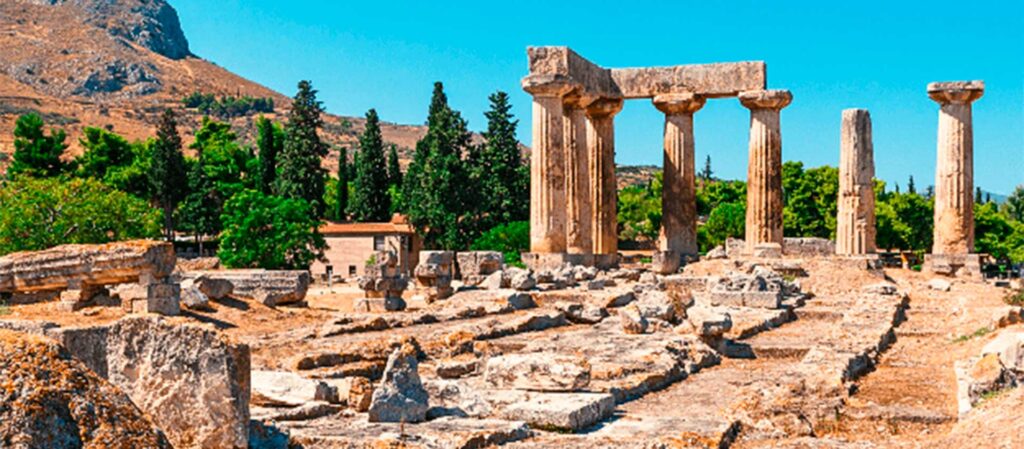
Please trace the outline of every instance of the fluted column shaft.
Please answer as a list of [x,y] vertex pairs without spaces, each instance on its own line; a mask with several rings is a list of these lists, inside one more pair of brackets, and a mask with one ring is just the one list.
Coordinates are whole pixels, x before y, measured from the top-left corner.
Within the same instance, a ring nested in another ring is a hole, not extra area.
[[566,249],[566,206],[565,177],[565,150],[563,146],[563,97],[572,87],[562,81],[543,79],[537,80],[529,78],[523,80],[523,89],[533,95],[532,120],[533,118],[531,163],[530,251],[534,253],[564,253]]
[[586,108],[586,122],[589,171],[591,175],[590,187],[592,227],[592,253],[600,255],[613,255],[617,253],[618,240],[617,231],[617,186],[615,170],[614,115],[621,110],[623,103],[622,99],[598,99],[589,103]]
[[972,102],[983,96],[984,84],[979,81],[967,82],[931,83],[928,87],[928,96],[940,104],[937,146],[937,157],[935,186],[933,254],[968,254],[974,251],[973,178],[973,147]]
[[662,224],[659,239],[659,250],[669,251],[679,256],[696,256],[698,252],[696,229],[697,223],[694,147],[693,114],[705,105],[705,98],[688,93],[659,95],[653,100],[656,107],[665,114],[663,156]]
[[568,97],[564,103],[564,114],[563,127],[565,152],[567,225],[566,230],[567,252],[571,254],[588,254],[592,252],[593,239],[592,232],[592,213],[591,182],[589,150],[586,143],[587,128],[585,113],[579,102],[579,97]]
[[862,109],[847,109],[842,112],[840,161],[839,166],[839,182],[836,243],[836,253],[840,255],[858,255],[875,253],[875,229],[874,165],[871,121],[869,111]]
[[781,173],[782,169],[780,117],[780,110],[791,102],[792,97],[788,90],[766,90],[760,91],[743,92],[739,96],[741,103],[751,111],[750,125],[746,225],[745,239],[747,251],[752,253],[757,245],[765,243],[783,244],[783,210]]

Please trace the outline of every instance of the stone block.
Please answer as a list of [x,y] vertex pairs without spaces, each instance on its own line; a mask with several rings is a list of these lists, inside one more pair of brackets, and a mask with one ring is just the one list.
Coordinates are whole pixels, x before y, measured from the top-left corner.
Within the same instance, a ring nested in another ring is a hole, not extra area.
[[183,279],[193,279],[200,288],[204,288],[204,284],[209,284],[206,288],[216,295],[207,295],[213,299],[223,291],[214,291],[226,288],[225,283],[231,283],[231,295],[254,300],[274,308],[279,305],[300,303],[304,300],[311,281],[309,272],[304,270],[270,270],[248,269],[244,270],[191,271],[183,273]]
[[923,273],[976,280],[982,280],[981,265],[980,255],[976,254],[926,254],[924,263],[922,269]]
[[513,403],[503,408],[500,415],[504,419],[527,422],[531,426],[547,430],[555,430],[576,432],[590,427],[610,417],[614,411],[615,401],[613,395],[601,393],[546,393],[532,395],[525,401]]
[[535,272],[558,270],[562,268],[566,263],[568,258],[566,253],[524,253],[522,256],[523,263],[531,270]]
[[619,316],[623,331],[628,334],[642,334],[646,332],[649,325],[648,321],[643,315],[641,310],[634,302],[628,305],[619,309]]
[[429,395],[423,386],[418,373],[417,348],[410,344],[405,344],[400,348],[395,350],[389,357],[380,383],[373,393],[369,409],[369,422],[419,423],[425,420],[428,407],[428,401]]
[[491,274],[503,269],[504,265],[504,255],[496,251],[472,251],[468,252],[460,252],[455,255],[458,263],[458,270],[464,283],[475,286],[476,282]]
[[666,275],[676,273],[679,269],[681,265],[681,255],[674,251],[656,251],[652,257],[651,268],[652,272],[663,275]]
[[752,256],[756,258],[781,258],[783,255],[783,251],[782,246],[777,243],[761,243],[756,245],[753,250]]
[[484,377],[486,382],[497,388],[537,391],[576,391],[586,387],[590,381],[590,364],[584,359],[580,357],[540,352],[542,353],[510,354],[490,358],[486,363]]

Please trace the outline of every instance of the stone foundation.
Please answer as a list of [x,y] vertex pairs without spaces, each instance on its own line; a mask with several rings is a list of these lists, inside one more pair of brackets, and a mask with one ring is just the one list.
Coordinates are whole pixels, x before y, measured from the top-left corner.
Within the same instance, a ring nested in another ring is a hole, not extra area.
[[983,279],[981,271],[981,256],[977,254],[927,254],[922,268],[922,272],[938,275],[979,280]]

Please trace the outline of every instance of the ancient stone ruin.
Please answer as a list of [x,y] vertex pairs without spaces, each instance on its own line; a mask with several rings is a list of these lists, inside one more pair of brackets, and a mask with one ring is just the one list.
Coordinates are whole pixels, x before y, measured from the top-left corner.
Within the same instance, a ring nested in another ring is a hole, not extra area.
[[406,303],[402,296],[402,292],[407,289],[410,280],[401,273],[397,255],[390,251],[377,251],[367,263],[364,274],[358,279],[359,286],[365,293],[365,297],[356,301],[354,307],[356,311],[373,312],[397,311],[406,309]]
[[157,313],[167,315],[177,315],[179,311],[179,285],[170,278],[176,258],[171,243],[150,241],[132,241],[97,245],[63,245],[43,251],[15,253],[0,258],[0,292],[19,294],[38,292],[59,291],[61,308],[74,311],[97,302],[110,302],[112,293],[107,287],[117,287],[116,294],[125,310],[137,313]]

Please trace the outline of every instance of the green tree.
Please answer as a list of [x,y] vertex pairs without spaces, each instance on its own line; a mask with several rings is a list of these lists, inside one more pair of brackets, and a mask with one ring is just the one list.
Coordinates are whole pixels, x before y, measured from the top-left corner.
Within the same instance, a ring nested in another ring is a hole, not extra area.
[[619,240],[627,241],[652,241],[657,239],[661,228],[662,213],[663,172],[657,172],[655,176],[647,186],[629,186],[619,190],[617,207]]
[[1024,185],[1019,185],[1014,190],[1007,198],[1003,206],[1009,216],[1013,219],[1018,222],[1024,223]]
[[238,144],[236,135],[229,124],[204,117],[201,126],[195,133],[195,142],[189,147],[203,154],[201,162],[206,175],[216,188],[218,203],[222,205],[234,194],[246,188],[258,188],[257,180],[259,176],[254,169],[253,155]]
[[151,198],[149,173],[152,160],[150,144],[143,142],[129,142],[119,135],[99,128],[85,127],[83,131],[83,137],[79,140],[85,152],[75,160],[77,176],[97,179],[110,186],[140,198]]
[[356,175],[353,181],[353,193],[347,208],[349,214],[355,221],[364,222],[387,222],[390,218],[390,196],[388,192],[388,174],[386,169],[382,138],[378,114],[373,108],[366,113],[366,127],[359,139],[359,157],[357,158]]
[[485,113],[488,123],[487,131],[483,133],[484,142],[474,153],[471,165],[472,184],[477,198],[473,203],[477,205],[481,229],[488,229],[500,224],[529,219],[529,174],[523,160],[516,137],[518,122],[511,113],[511,106],[508,95],[504,92],[499,91],[489,96],[490,110]]
[[153,202],[164,210],[164,230],[165,238],[169,241],[173,241],[174,226],[173,213],[179,203],[186,193],[187,177],[181,139],[177,131],[177,125],[174,112],[170,109],[166,109],[161,118],[158,128],[156,140],[152,144],[152,160],[150,168],[150,181]]
[[933,209],[931,201],[918,194],[894,192],[892,193],[878,193],[876,201],[876,243],[879,248],[924,251],[930,250],[932,243]]
[[306,269],[316,260],[322,257],[326,245],[324,239],[316,230],[320,222],[312,216],[309,205],[302,200],[268,196],[253,190],[245,190],[232,197],[226,205],[221,219],[225,227],[221,234],[218,257],[224,265],[230,268]]
[[713,174],[710,155],[707,155],[706,158],[703,170],[700,174],[700,178],[706,182],[712,180]]
[[387,158],[387,170],[388,186],[402,186],[402,179],[403,175],[401,169],[396,145],[392,144],[389,147]]
[[698,228],[698,240],[703,251],[707,251],[725,242],[727,238],[743,238],[745,231],[745,218],[746,208],[743,203],[719,203],[711,212],[706,223]]
[[21,177],[7,183],[0,191],[0,255],[18,251],[34,251],[69,243],[98,243],[139,238],[152,238],[160,235],[160,211],[148,205],[146,201],[116,190],[94,179],[77,177],[73,179]]
[[916,194],[916,188],[913,176],[911,175],[910,174],[908,181],[907,188],[907,192],[912,194]]
[[974,210],[975,226],[975,251],[979,253],[985,253],[1001,260],[1009,259],[1014,262],[1024,262],[1024,224],[1015,221],[1007,215],[999,211],[997,205],[993,203],[975,204]]
[[746,201],[746,182],[740,181],[712,180],[699,185],[696,194],[697,211],[699,215],[708,216],[714,208],[723,203],[737,203],[745,205]]
[[409,216],[410,221],[424,237],[425,245],[429,248],[463,249],[467,247],[479,230],[470,224],[473,213],[468,206],[468,192],[469,177],[463,165],[462,156],[469,149],[471,136],[460,113],[449,107],[441,82],[435,83],[427,121],[428,130],[425,136],[417,143],[413,159],[403,179],[403,208]]
[[14,149],[13,160],[7,171],[8,178],[20,174],[39,177],[50,177],[59,175],[70,168],[60,159],[67,146],[65,142],[66,136],[65,131],[54,128],[50,130],[49,135],[45,134],[43,128],[44,124],[42,119],[38,114],[30,113],[19,117],[16,122],[14,133]]
[[499,225],[485,232],[471,244],[470,249],[476,251],[498,251],[503,253],[506,264],[515,265],[521,264],[521,253],[529,251],[529,221],[515,221]]
[[783,164],[783,180],[784,205],[783,218],[785,235],[796,237],[810,237],[833,238],[836,230],[837,197],[838,193],[838,169],[828,166],[823,166],[805,170],[801,162],[789,161]]
[[325,210],[324,198],[326,173],[321,164],[322,159],[328,155],[328,148],[318,137],[318,130],[323,124],[321,115],[323,111],[322,105],[316,98],[317,91],[313,89],[309,81],[301,81],[298,86],[298,91],[294,98],[285,131],[286,136],[282,151],[278,156],[278,173],[276,193],[281,196],[293,199],[302,199],[308,203],[310,212],[315,219],[323,217]]
[[218,234],[221,226],[220,219],[223,203],[216,189],[214,184],[206,174],[204,152],[200,146],[197,150],[197,159],[188,164],[188,193],[184,199],[178,211],[178,221],[180,230],[191,232],[195,236],[198,243],[200,255],[203,253],[204,236]]
[[284,130],[279,125],[260,115],[256,122],[257,130],[257,142],[259,162],[259,170],[260,190],[265,194],[272,194],[276,180],[277,170],[277,162],[278,154],[282,151],[285,138]]
[[335,188],[336,195],[335,220],[339,221],[343,221],[347,219],[347,215],[346,210],[348,206],[349,192],[349,170],[347,158],[347,148],[342,146],[339,150],[338,165],[338,177],[337,184]]

